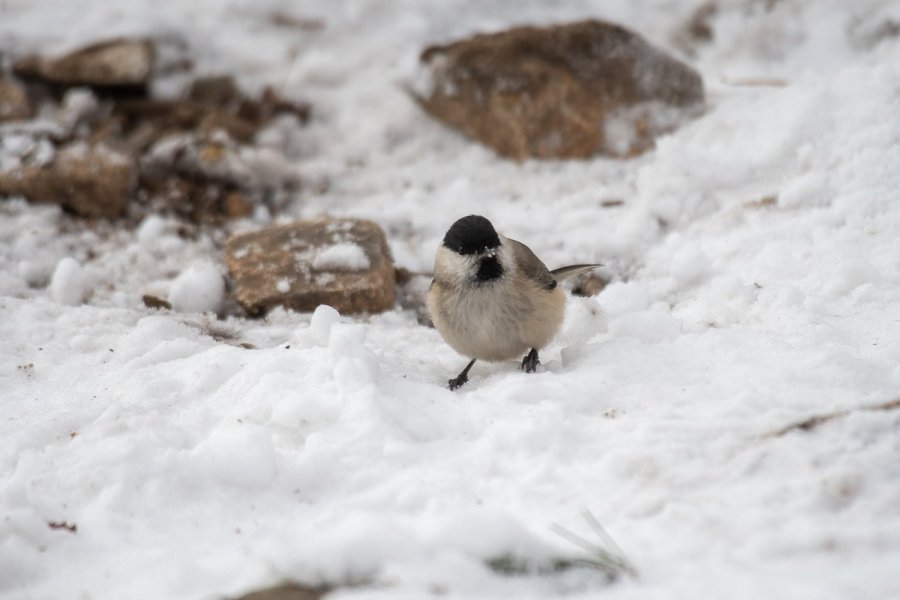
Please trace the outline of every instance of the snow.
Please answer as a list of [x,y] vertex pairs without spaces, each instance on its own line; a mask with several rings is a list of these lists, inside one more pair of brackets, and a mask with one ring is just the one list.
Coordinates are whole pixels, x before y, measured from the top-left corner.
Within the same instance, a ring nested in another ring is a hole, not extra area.
[[139,242],[144,245],[151,246],[159,240],[161,240],[166,233],[167,229],[167,225],[166,220],[157,215],[148,215],[141,223],[136,232],[136,237]]
[[313,261],[313,268],[320,270],[339,270],[356,271],[365,270],[370,267],[370,261],[364,250],[358,245],[353,243],[345,242],[326,246],[317,251],[316,255]]
[[181,312],[218,312],[224,299],[225,289],[224,280],[217,266],[211,262],[198,262],[190,266],[177,276],[172,283],[169,293],[169,301],[174,309]]
[[[82,2],[13,0],[3,3],[0,53],[11,58],[29,50],[62,51],[103,36],[145,34],[183,42],[201,73],[233,72],[250,91],[269,84],[314,106],[307,127],[283,120],[266,132],[266,150],[240,160],[272,169],[255,175],[264,183],[287,168],[269,152],[281,153],[303,183],[278,221],[327,215],[371,218],[384,227],[397,265],[427,273],[445,230],[461,214],[484,213],[505,234],[528,243],[551,268],[575,262],[602,262],[613,281],[596,298],[570,298],[563,331],[543,353],[540,372],[525,376],[514,363],[474,365],[467,386],[451,394],[445,382],[466,364],[408,309],[357,319],[322,306],[311,315],[278,310],[259,320],[214,318],[223,296],[221,241],[212,230],[181,237],[177,221],[150,216],[137,226],[83,223],[52,207],[0,200],[0,598],[229,598],[285,580],[374,583],[338,593],[340,598],[551,598],[887,598],[900,596],[900,412],[859,410],[896,397],[900,366],[900,38],[876,35],[884,23],[900,19],[896,2],[881,0],[720,4],[712,40],[689,61],[703,73],[709,102],[705,114],[661,140],[654,151],[629,161],[506,162],[427,118],[406,94],[421,48],[479,31],[592,16],[618,21],[672,52],[673,31],[703,2],[666,0],[496,3],[343,1],[301,7],[282,0]],[[609,586],[589,575],[503,577],[488,570],[484,561],[509,552],[534,561],[579,551],[547,530],[552,522],[590,538],[582,509],[589,508],[626,552],[640,574]],[[16,165],[23,147],[49,161],[47,135],[3,127],[0,165]],[[275,10],[323,21],[323,29],[303,32],[272,24]],[[806,431],[769,435],[810,416],[848,410],[849,414]],[[177,311],[150,311],[140,300],[146,292],[171,299]],[[262,209],[233,229],[244,231],[273,221]],[[89,106],[84,95],[70,99],[72,110]]]
[[[83,270],[80,264],[71,257],[64,257],[57,265],[54,271],[48,288],[50,296],[58,303],[68,305],[78,305],[84,301],[86,290],[86,284]],[[27,265],[24,270],[29,270]]]
[[291,284],[287,277],[279,280],[276,284],[276,288],[279,293],[285,294],[289,292],[291,288]]

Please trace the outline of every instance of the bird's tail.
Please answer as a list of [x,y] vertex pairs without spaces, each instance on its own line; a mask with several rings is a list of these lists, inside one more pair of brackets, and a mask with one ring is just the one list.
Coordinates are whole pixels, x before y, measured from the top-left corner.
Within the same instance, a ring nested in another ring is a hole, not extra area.
[[562,282],[568,279],[602,266],[602,264],[599,263],[595,264],[580,264],[567,266],[552,270],[551,273],[558,282]]

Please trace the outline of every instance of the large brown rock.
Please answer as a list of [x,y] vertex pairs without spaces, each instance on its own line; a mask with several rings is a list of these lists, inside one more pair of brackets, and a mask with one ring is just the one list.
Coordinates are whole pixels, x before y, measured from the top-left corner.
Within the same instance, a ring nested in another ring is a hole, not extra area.
[[25,90],[22,86],[11,80],[0,75],[0,122],[27,119],[31,117],[33,111]]
[[655,137],[674,128],[685,114],[697,112],[704,99],[702,79],[696,71],[648,44],[641,36],[611,23],[593,20],[548,27],[521,27],[498,33],[481,35],[446,45],[427,48],[420,60],[429,71],[431,88],[417,98],[429,114],[509,158],[584,158],[598,153],[624,158],[651,148]]
[[326,219],[313,221],[304,221],[234,236],[228,240],[225,247],[226,263],[234,281],[236,299],[248,313],[255,315],[263,314],[274,306],[282,306],[298,311],[311,311],[321,304],[327,304],[342,313],[376,313],[392,308],[395,301],[395,274],[384,232],[372,221],[349,219]]
[[0,171],[0,196],[21,196],[36,203],[56,203],[81,216],[115,218],[124,214],[134,181],[134,168],[132,160],[101,145],[93,146],[78,144],[64,148],[55,154],[52,160],[44,164],[26,164],[7,171]]
[[22,77],[43,80],[48,82],[67,86],[82,85],[101,87],[146,87],[149,82],[154,62],[154,46],[149,40],[118,38],[95,43],[59,57],[27,56],[15,62],[14,71]]

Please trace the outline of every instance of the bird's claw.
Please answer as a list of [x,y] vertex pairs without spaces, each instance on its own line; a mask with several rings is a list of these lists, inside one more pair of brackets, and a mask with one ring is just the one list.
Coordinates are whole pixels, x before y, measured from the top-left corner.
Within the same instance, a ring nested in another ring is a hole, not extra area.
[[464,374],[460,374],[460,375],[448,381],[449,389],[453,391],[461,387],[468,381],[468,377]]
[[541,364],[539,359],[538,352],[535,348],[532,348],[528,354],[522,359],[521,368],[523,370],[527,373],[532,373],[537,370],[537,366]]

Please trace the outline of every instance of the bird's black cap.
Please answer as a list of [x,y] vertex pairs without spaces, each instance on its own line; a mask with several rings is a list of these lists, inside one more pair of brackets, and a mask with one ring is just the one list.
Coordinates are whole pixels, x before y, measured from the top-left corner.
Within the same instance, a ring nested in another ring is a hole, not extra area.
[[463,255],[475,254],[486,249],[497,248],[500,244],[499,236],[490,221],[481,215],[470,215],[459,219],[448,230],[443,241],[443,245],[453,251]]

